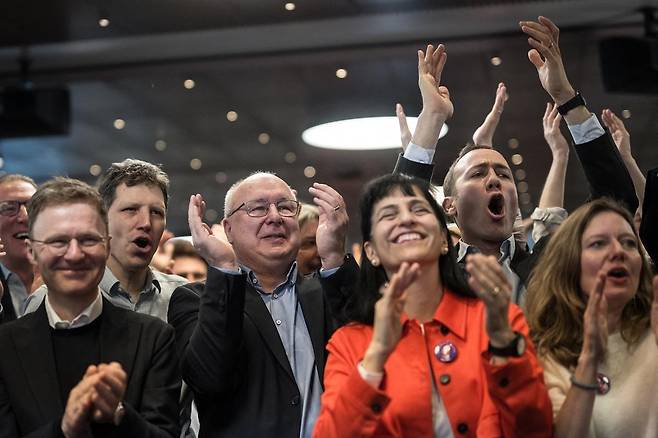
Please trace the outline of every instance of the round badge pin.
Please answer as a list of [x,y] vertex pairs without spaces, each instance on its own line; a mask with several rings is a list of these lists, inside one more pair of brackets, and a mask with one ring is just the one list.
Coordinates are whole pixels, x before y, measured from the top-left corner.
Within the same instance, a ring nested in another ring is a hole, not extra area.
[[603,395],[607,394],[610,391],[611,387],[611,381],[609,377],[601,373],[598,373],[596,377],[597,382],[598,386],[598,394]]
[[443,342],[435,346],[434,351],[435,356],[440,362],[444,363],[448,363],[452,362],[456,359],[458,352],[457,347],[451,342]]

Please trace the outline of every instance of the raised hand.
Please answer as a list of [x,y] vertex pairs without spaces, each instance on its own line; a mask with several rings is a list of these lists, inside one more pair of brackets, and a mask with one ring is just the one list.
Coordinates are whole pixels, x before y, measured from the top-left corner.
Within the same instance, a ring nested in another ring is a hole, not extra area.
[[509,98],[505,84],[500,82],[497,87],[495,99],[493,106],[490,112],[486,117],[482,125],[476,129],[473,135],[473,141],[475,145],[493,146],[493,137],[503,112],[505,103]]
[[545,113],[542,120],[543,124],[543,131],[544,137],[552,153],[553,157],[560,156],[566,156],[569,152],[569,145],[567,141],[560,131],[560,124],[562,117],[557,110],[557,105],[547,103]]
[[375,305],[375,312],[372,339],[364,357],[363,364],[367,371],[374,372],[382,372],[386,361],[395,348],[401,336],[402,327],[400,318],[404,309],[406,297],[406,291],[410,284],[418,278],[420,267],[418,263],[410,264],[404,261],[388,283],[384,284],[380,290],[382,296]]
[[584,314],[583,333],[583,345],[581,355],[591,355],[596,363],[604,357],[607,347],[608,338],[607,311],[607,301],[603,293],[607,273],[602,270],[598,273],[596,281],[592,290],[589,295],[586,308]]
[[486,322],[485,327],[491,343],[494,347],[503,347],[509,344],[515,336],[509,324],[508,311],[512,293],[512,286],[503,271],[496,257],[479,254],[472,254],[467,257],[466,270],[469,275],[468,283],[471,288],[485,304],[486,310]]
[[559,46],[559,28],[548,18],[540,16],[537,21],[523,21],[519,23],[523,32],[529,36],[528,42],[532,49],[528,51],[528,57],[537,70],[542,86],[553,99],[558,106],[564,104],[575,95],[575,91],[568,81]]
[[630,135],[628,131],[627,131],[623,122],[616,114],[609,109],[604,109],[602,112],[602,120],[604,124],[608,129],[619,151],[622,158],[626,159],[632,156],[631,152]]
[[411,133],[406,119],[406,115],[402,106],[399,102],[396,105],[396,115],[398,119],[400,131],[401,143],[402,148],[404,152],[411,141],[412,137],[412,133]]
[[308,190],[313,197],[313,201],[319,210],[319,215],[318,226],[316,234],[316,243],[318,252],[324,269],[329,269],[340,267],[343,263],[345,252],[345,244],[349,219],[343,198],[335,189],[325,184],[315,183]]
[[207,205],[200,194],[191,195],[188,210],[188,222],[192,237],[194,247],[203,258],[207,261],[209,265],[221,268],[236,270],[238,267],[234,251],[225,234],[214,233],[212,229],[202,220]]

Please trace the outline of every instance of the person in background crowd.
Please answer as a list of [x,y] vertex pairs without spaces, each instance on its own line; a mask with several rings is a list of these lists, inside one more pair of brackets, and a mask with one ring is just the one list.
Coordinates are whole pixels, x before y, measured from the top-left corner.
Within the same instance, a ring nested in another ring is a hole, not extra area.
[[528,285],[527,318],[545,371],[544,375],[553,406],[556,437],[578,437],[613,436],[654,437],[658,428],[658,396],[655,389],[658,385],[658,374],[654,365],[658,360],[658,277],[652,280],[650,268],[641,248],[631,215],[626,209],[609,200],[600,199],[581,206],[556,231],[541,257]]
[[206,262],[198,253],[194,248],[191,242],[178,238],[174,238],[167,244],[171,246],[172,273],[182,277],[191,283],[206,281],[208,266]]
[[97,191],[83,182],[66,178],[57,178],[42,185],[33,195],[28,206],[29,257],[42,274],[47,292],[46,298],[35,312],[0,327],[1,358],[0,363],[0,437],[32,436],[77,438],[96,437],[178,437],[178,400],[181,382],[175,353],[173,329],[157,319],[116,307],[103,298],[98,288],[110,250],[106,210]]

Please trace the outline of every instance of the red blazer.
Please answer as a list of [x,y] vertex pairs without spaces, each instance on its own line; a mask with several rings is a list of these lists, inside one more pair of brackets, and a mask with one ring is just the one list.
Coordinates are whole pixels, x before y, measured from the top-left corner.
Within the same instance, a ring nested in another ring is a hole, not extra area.
[[[515,305],[510,305],[509,316],[512,328],[526,337],[527,349],[523,356],[509,359],[504,365],[491,365],[488,350],[488,337],[484,328],[485,306],[481,300],[461,297],[446,290],[432,321],[424,324],[424,336],[418,323],[403,316],[403,330],[401,339],[386,363],[384,379],[377,391],[361,378],[356,366],[363,358],[372,336],[372,327],[361,324],[351,324],[338,330],[328,342],[329,355],[325,373],[325,392],[322,398],[322,408],[314,430],[314,437],[360,437],[364,436],[433,437],[430,364],[433,370],[437,387],[446,409],[455,437],[552,437],[552,410],[541,369],[528,336],[528,328],[521,310]],[[453,362],[441,363],[434,354],[434,346],[445,341],[453,342],[458,354]]]

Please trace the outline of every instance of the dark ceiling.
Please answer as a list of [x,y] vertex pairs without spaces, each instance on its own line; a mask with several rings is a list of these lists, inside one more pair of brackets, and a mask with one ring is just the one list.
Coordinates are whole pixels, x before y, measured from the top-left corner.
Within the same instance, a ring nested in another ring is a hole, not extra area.
[[[27,56],[31,61],[30,78],[36,86],[67,85],[72,93],[72,128],[69,136],[0,140],[5,171],[24,173],[41,180],[60,173],[94,182],[89,166],[106,166],[129,156],[162,164],[172,179],[169,227],[179,234],[188,234],[185,216],[190,193],[202,192],[217,215],[221,215],[225,191],[232,182],[254,170],[274,170],[305,196],[306,187],[316,180],[335,186],[350,203],[353,223],[357,223],[356,200],[364,182],[393,168],[396,150],[350,152],[315,149],[303,143],[300,132],[317,123],[356,116],[393,115],[395,102],[401,102],[412,116],[420,111],[415,52],[427,42],[445,41],[450,55],[444,77],[456,107],[448,135],[439,141],[437,174],[441,177],[459,148],[467,141],[490,107],[497,82],[505,81],[511,95],[494,141],[509,159],[513,153],[522,153],[525,173],[531,202],[523,205],[525,215],[536,205],[551,157],[541,134],[541,118],[548,96],[541,90],[534,67],[526,60],[527,44],[517,21],[547,14],[562,27],[561,46],[571,83],[585,95],[593,112],[609,107],[616,111],[629,110],[632,117],[624,121],[632,135],[633,150],[643,171],[658,165],[658,148],[654,147],[658,124],[658,94],[608,94],[602,85],[598,44],[605,36],[643,36],[641,6],[657,6],[655,1],[520,1],[294,0],[295,10],[285,10],[285,1],[241,0],[227,1],[191,0],[185,1],[69,0],[46,2],[31,0],[4,4],[0,24],[0,87],[19,83],[18,57]],[[572,153],[567,183],[567,207],[574,207],[588,195],[577,161]],[[314,178],[304,176],[304,167],[313,166],[317,172]],[[346,79],[338,79],[334,73],[339,67],[348,70]],[[228,110],[239,114],[235,122],[227,121]],[[519,140],[516,151],[508,147],[511,137]],[[258,142],[261,132],[269,134],[269,143]],[[189,78],[196,84],[190,91],[182,85]],[[125,120],[124,129],[115,129],[114,120]],[[501,57],[500,66],[491,65],[491,56]],[[99,27],[99,18],[108,18],[109,27]],[[192,159],[201,160],[198,171],[191,168]]]

